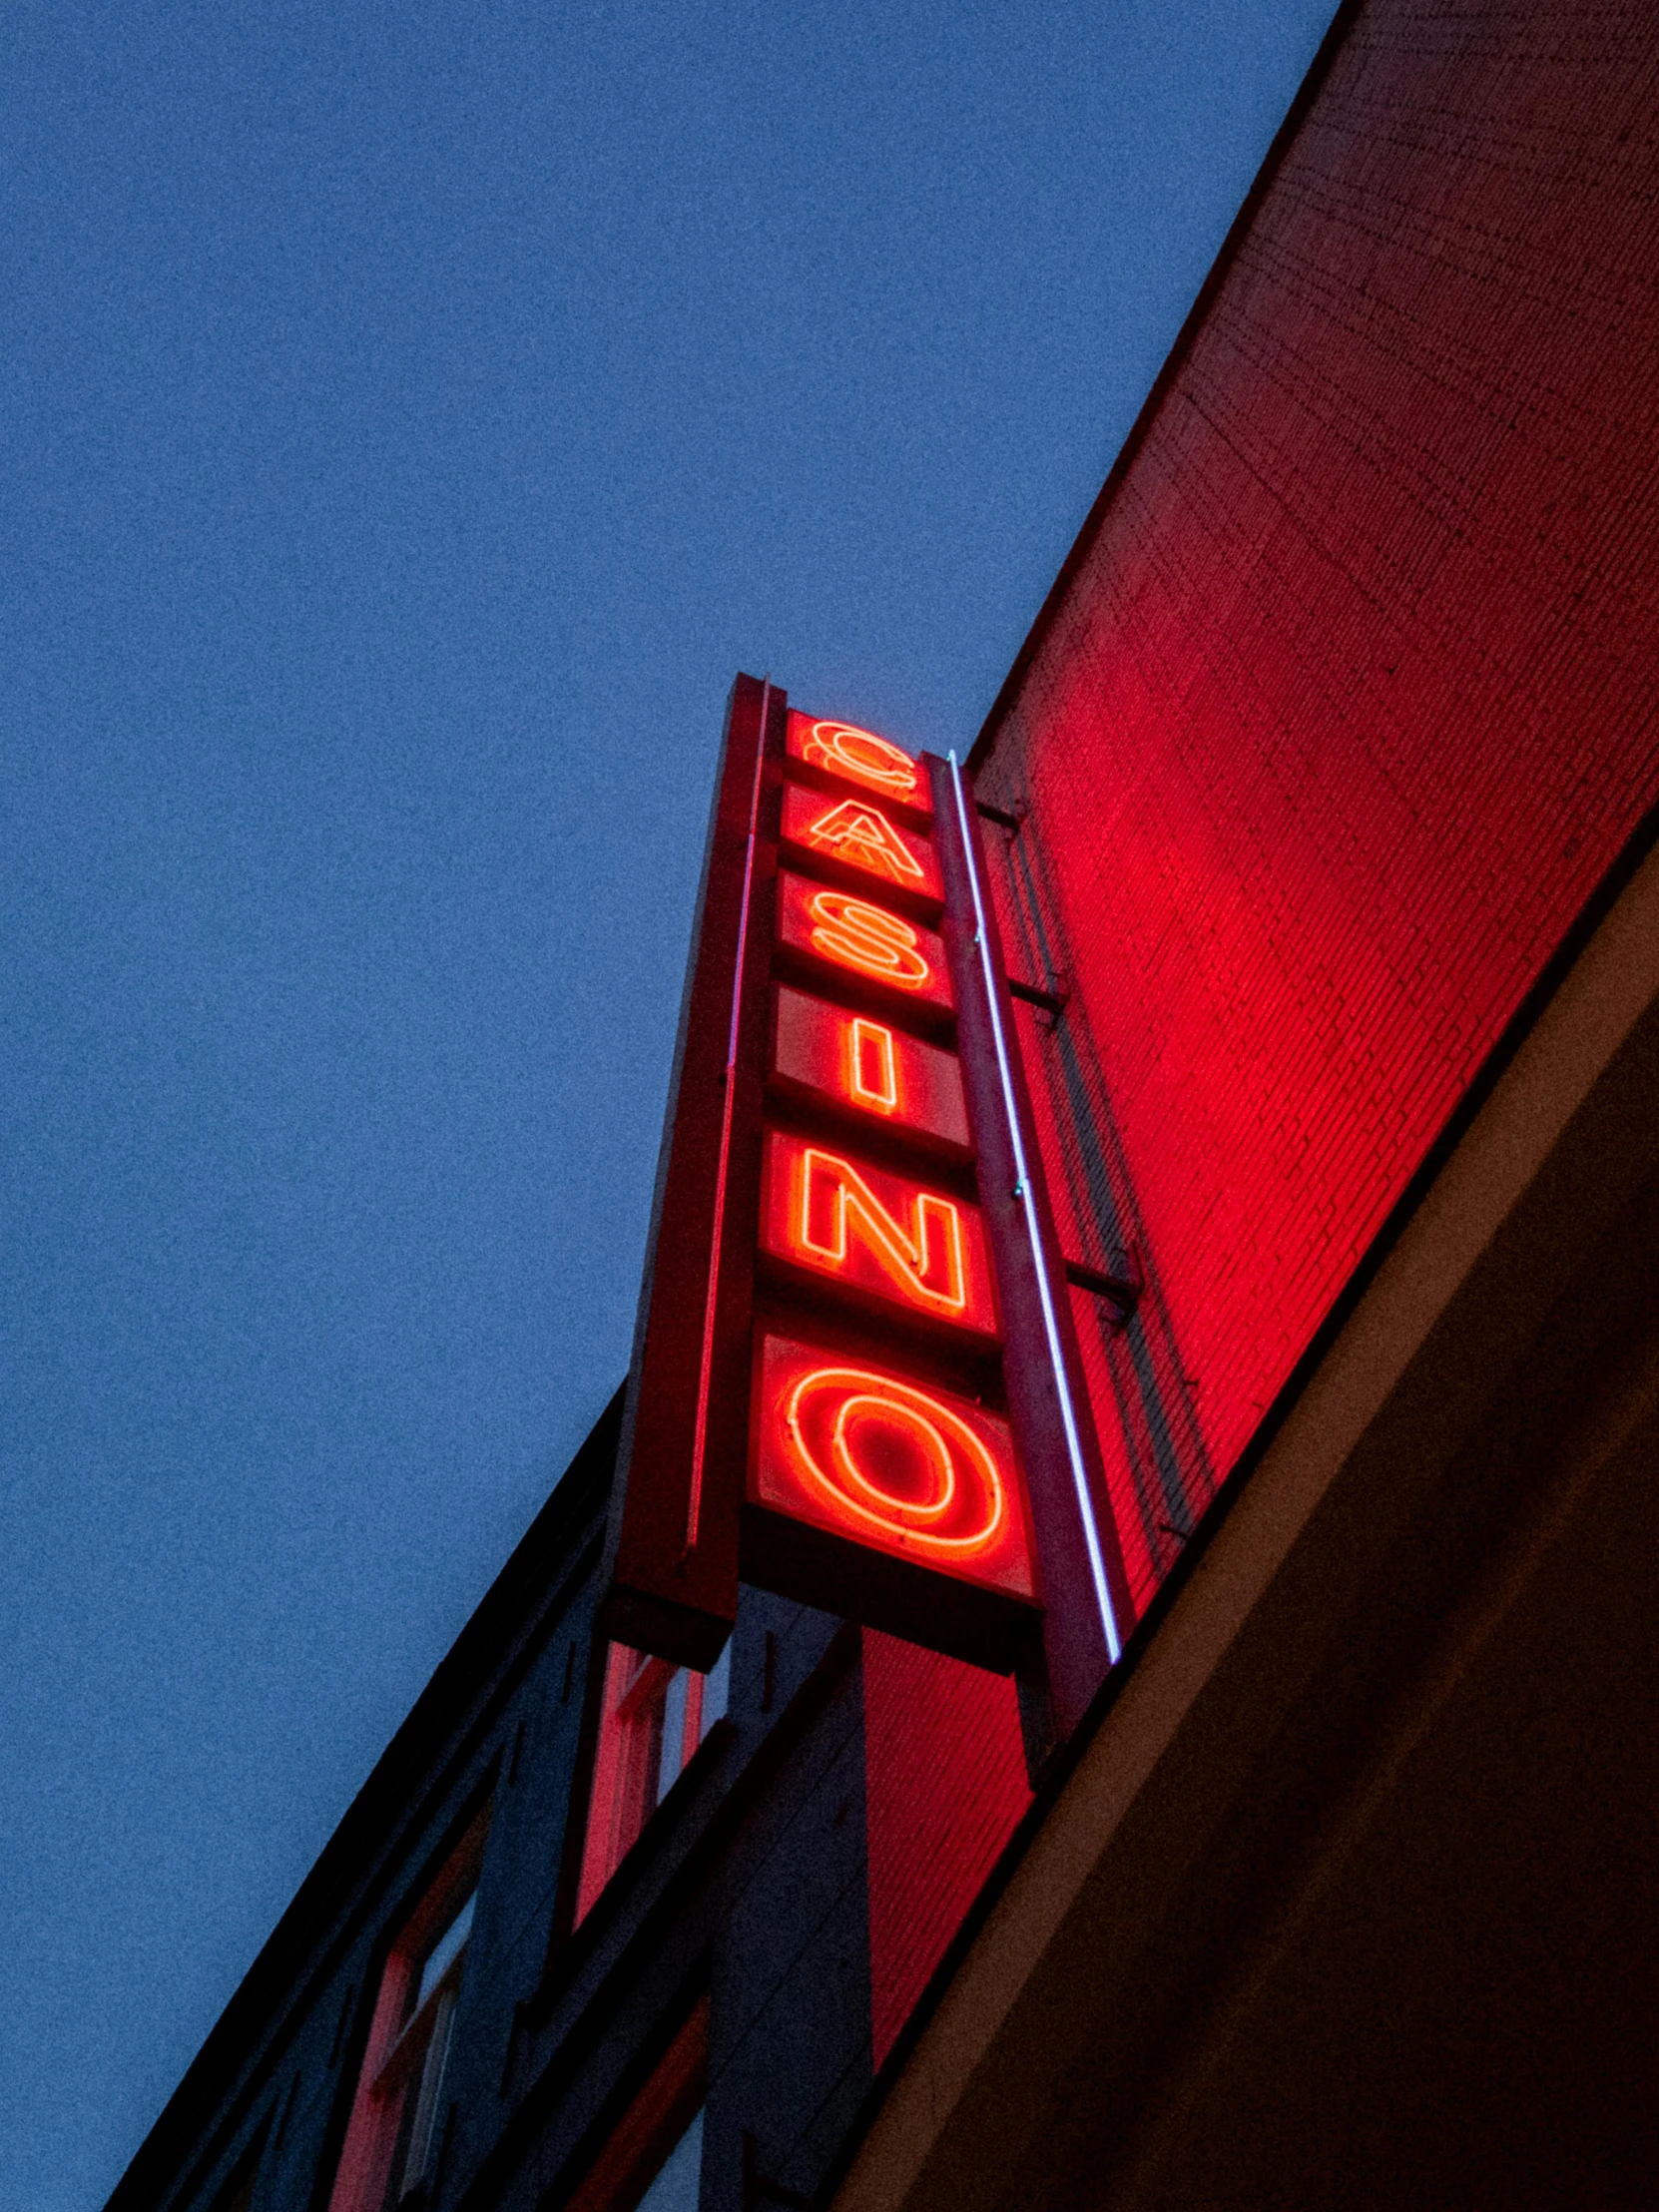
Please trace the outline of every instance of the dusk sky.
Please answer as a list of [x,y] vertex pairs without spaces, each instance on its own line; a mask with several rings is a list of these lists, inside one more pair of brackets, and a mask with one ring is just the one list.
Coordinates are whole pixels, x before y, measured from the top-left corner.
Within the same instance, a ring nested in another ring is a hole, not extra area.
[[738,669],[773,674],[799,704],[941,750],[970,743],[1220,244],[1331,16],[1331,0],[1117,0],[1029,9],[861,0],[830,7],[263,0],[19,0],[8,10],[0,159],[0,573],[4,1272],[0,1384],[0,2212],[89,2212],[102,2202],[377,1756],[625,1371],[693,897],[726,693]]

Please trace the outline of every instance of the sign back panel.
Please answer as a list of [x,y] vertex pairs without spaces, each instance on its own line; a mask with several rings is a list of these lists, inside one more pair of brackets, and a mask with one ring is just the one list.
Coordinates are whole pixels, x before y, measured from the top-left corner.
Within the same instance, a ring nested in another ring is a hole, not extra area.
[[655,1194],[607,1544],[600,1631],[635,1647],[705,1670],[718,1657],[736,1614],[747,1419],[750,1301],[760,1184],[760,1104],[765,1074],[765,987],[771,952],[772,846],[786,716],[785,696],[766,683],[741,676],[733,688],[695,921]]

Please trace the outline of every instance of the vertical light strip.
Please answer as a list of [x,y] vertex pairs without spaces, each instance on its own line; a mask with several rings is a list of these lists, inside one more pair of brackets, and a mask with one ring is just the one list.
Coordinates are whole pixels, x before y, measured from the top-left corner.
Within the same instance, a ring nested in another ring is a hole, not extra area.
[[704,1314],[698,1398],[694,1426],[693,1453],[683,1549],[688,1555],[696,1546],[699,1529],[718,1288],[732,1124],[744,970],[758,825],[758,813],[771,687],[769,677],[763,684],[733,983],[727,1057],[724,1072],[724,1098],[709,1269]]
[[948,755],[962,847],[972,895],[978,948],[997,1057],[1004,1106],[1017,1177],[1016,1195],[1023,1202],[1041,1304],[1046,1340],[1060,1403],[1070,1465],[1099,1613],[1111,1663],[1115,1665],[1121,1654],[1121,1644],[1105,1570],[1105,1565],[1051,1294],[1038,1216],[1019,1121],[989,944],[973,841],[956,754]]

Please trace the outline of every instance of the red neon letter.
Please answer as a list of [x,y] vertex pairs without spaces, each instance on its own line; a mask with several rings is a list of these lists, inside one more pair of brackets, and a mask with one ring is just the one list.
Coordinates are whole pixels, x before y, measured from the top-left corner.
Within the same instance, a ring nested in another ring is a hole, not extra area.
[[917,931],[897,915],[842,893],[820,891],[812,898],[813,944],[830,957],[906,989],[915,989],[929,981],[931,965],[920,951]]
[[924,871],[879,810],[861,802],[846,799],[813,822],[806,833],[809,841],[853,865],[888,874],[895,882],[924,882]]
[[869,1525],[904,1548],[947,1558],[969,1556],[992,1544],[1007,1517],[1006,1490],[992,1454],[968,1423],[931,1393],[890,1377],[851,1367],[819,1367],[799,1379],[785,1403],[785,1429],[797,1461],[837,1514]]
[[898,1098],[893,1033],[889,1028],[861,1017],[853,1017],[848,1028],[848,1092],[855,1102],[889,1114],[897,1107]]
[[955,1318],[961,1314],[966,1302],[961,1215],[954,1203],[934,1193],[916,1190],[912,1208],[913,1234],[890,1213],[848,1161],[808,1146],[803,1152],[793,1228],[801,1249],[839,1269],[846,1264],[849,1224],[881,1269],[918,1303]]
[[878,736],[855,727],[829,721],[816,722],[803,750],[805,758],[834,773],[901,797],[916,790],[919,774],[910,756]]

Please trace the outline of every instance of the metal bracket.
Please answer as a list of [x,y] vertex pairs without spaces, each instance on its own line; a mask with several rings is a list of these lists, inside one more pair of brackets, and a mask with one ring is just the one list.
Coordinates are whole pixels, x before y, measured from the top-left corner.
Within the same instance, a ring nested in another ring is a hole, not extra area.
[[1007,986],[1011,996],[1030,1004],[1053,1019],[1057,1019],[1069,1001],[1069,990],[1065,985],[1064,978],[1056,978],[1056,988],[1049,989],[1009,977]]
[[1118,1309],[1117,1326],[1125,1326],[1135,1310],[1144,1290],[1144,1275],[1137,1250],[1132,1245],[1122,1257],[1127,1261],[1129,1273],[1119,1275],[1095,1268],[1083,1262],[1067,1259],[1062,1263],[1068,1283],[1105,1299]]
[[975,800],[976,813],[982,818],[993,823],[1013,835],[1018,834],[1028,811],[1023,802],[1013,810],[1005,810],[982,800]]

